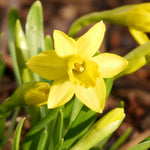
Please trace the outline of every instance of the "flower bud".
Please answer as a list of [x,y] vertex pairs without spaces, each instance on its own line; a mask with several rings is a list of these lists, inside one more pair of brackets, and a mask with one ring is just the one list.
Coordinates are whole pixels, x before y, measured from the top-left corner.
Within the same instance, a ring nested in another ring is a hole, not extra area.
[[108,10],[104,11],[96,12],[89,14],[86,15],[81,17],[74,22],[70,28],[69,33],[69,35],[74,36],[75,36],[76,33],[85,26],[95,23],[101,20],[111,23],[118,24],[134,28],[143,32],[150,32],[150,3],[140,3],[142,4],[128,5],[127,5],[112,9],[113,10]]
[[47,103],[48,95],[50,89],[50,85],[48,83],[42,82],[38,82],[32,81],[34,82],[27,82],[18,87],[14,93],[3,102],[0,106],[0,117],[5,116],[11,112],[11,111],[17,107],[21,107],[26,105],[30,105],[37,106],[43,105]]
[[150,3],[144,3],[136,5],[127,13],[127,17],[126,21],[127,25],[139,30],[145,32],[150,32]]
[[50,89],[50,85],[48,83],[42,82],[37,82],[34,87],[33,87],[26,93],[24,97],[25,103],[29,105],[38,106],[43,105],[47,103],[49,91]]
[[128,5],[120,7],[107,11],[106,12],[107,15],[104,15],[102,19],[111,23],[114,23],[123,25],[134,28],[141,31],[146,32],[150,32],[150,3],[142,3],[140,4],[132,5]]
[[150,53],[150,41],[144,44],[139,46],[131,51],[131,52],[124,56],[125,59],[128,60],[129,63],[126,69],[121,72],[120,74],[115,77],[116,78],[117,78],[126,74],[128,74],[132,73],[136,71],[140,68],[149,63],[150,63],[150,59],[149,61],[150,56],[149,51]]
[[106,137],[111,134],[118,128],[125,116],[123,108],[118,108],[114,109],[108,113],[93,125],[91,128],[84,137],[72,147],[71,150],[85,150],[89,149],[101,141]]

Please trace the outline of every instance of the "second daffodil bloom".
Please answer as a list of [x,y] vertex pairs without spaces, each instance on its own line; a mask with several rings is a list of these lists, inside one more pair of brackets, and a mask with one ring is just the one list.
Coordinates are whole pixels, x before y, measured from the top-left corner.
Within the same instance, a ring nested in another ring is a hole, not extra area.
[[106,89],[103,77],[104,78],[112,77],[116,75],[125,69],[128,63],[125,59],[117,55],[113,54],[105,53],[94,56],[101,44],[104,36],[105,30],[105,24],[101,21],[95,25],[77,40],[75,40],[68,36],[64,33],[60,31],[55,30],[53,35],[54,41],[55,50],[48,50],[37,55],[31,58],[27,63],[27,65],[31,70],[40,75],[40,76],[49,80],[54,80],[53,84],[52,84],[48,99],[48,108],[53,108],[58,107],[68,102],[73,96],[75,94],[79,100],[91,109],[97,112],[102,112],[105,104],[106,93]]

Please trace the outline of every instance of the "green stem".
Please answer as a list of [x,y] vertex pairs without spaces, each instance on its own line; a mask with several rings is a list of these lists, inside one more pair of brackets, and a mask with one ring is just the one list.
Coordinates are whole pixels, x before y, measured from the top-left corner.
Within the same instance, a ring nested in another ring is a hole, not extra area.
[[105,16],[107,15],[108,11],[104,11],[102,12],[95,12],[81,17],[75,21],[72,25],[69,30],[68,35],[72,37],[75,37],[76,33],[82,29],[84,27],[93,23],[95,23],[101,20],[104,20]]
[[114,10],[109,10],[98,12],[91,13],[87,15],[85,15],[76,20],[72,25],[70,29],[68,34],[73,37],[75,36],[75,34],[85,26],[90,25],[90,24],[98,22],[102,20],[107,22],[123,25],[128,25],[128,21],[127,23],[126,19],[122,19],[122,18],[126,18],[129,11],[134,5],[129,5],[125,6],[113,9]]

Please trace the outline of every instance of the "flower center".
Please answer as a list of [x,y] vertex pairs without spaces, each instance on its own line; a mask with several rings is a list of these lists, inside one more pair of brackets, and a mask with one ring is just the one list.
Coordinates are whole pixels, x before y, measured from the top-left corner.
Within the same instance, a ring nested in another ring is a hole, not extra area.
[[88,87],[94,87],[96,84],[97,79],[100,75],[99,71],[98,70],[98,65],[94,62],[89,59],[84,59],[79,56],[76,55],[72,57],[68,60],[68,70],[67,70],[70,81],[74,84],[79,84],[87,88]]
[[72,69],[79,72],[83,72],[84,71],[84,67],[83,64],[75,63],[74,66],[76,68]]

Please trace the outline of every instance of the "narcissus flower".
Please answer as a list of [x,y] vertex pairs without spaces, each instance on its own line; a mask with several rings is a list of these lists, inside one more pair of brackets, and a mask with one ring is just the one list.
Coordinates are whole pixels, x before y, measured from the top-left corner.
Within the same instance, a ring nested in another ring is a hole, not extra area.
[[105,102],[106,93],[106,89],[105,84],[103,78],[107,78],[112,77],[119,73],[126,68],[128,63],[125,59],[117,55],[113,54],[105,53],[95,56],[94,55],[97,51],[101,44],[104,36],[105,30],[105,26],[102,21],[95,25],[77,40],[75,40],[68,36],[64,33],[55,29],[54,34],[54,42],[55,50],[49,50],[41,53],[31,58],[27,63],[27,65],[31,70],[40,75],[40,76],[49,80],[54,80],[53,84],[52,84],[48,99],[48,108],[54,108],[62,105],[68,102],[73,96],[75,94],[79,100],[91,109],[97,112],[102,112]]

